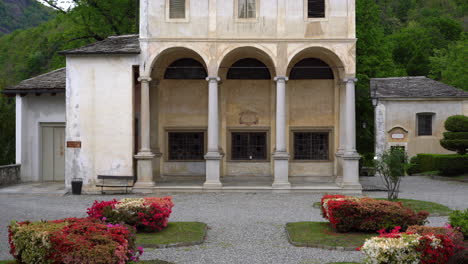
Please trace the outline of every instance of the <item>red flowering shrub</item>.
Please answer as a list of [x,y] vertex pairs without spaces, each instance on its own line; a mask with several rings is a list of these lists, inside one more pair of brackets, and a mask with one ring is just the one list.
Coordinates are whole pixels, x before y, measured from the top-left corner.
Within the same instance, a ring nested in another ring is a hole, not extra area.
[[[454,245],[451,239],[445,235],[441,235],[437,234],[435,235],[426,235],[422,236],[419,240],[419,246],[415,249],[422,254],[420,260],[422,264],[443,264],[448,263],[449,258],[454,255]],[[435,239],[439,240],[437,244],[434,243]]]
[[352,230],[363,231],[376,231],[380,229],[389,229],[395,226],[401,226],[403,230],[412,225],[423,225],[429,213],[423,211],[416,214],[412,209],[403,206],[398,202],[393,202],[368,198],[361,198],[341,196],[339,197],[326,197],[322,198],[322,213],[325,218],[329,220],[333,228],[340,232],[348,232]]
[[99,264],[123,264],[137,259],[144,252],[140,248],[137,253],[134,248],[134,228],[128,229],[126,226],[106,224],[98,220],[87,218],[70,218],[66,219],[53,221],[32,223],[28,222],[19,223],[13,222],[9,228],[9,234],[10,252],[14,256],[18,263],[49,263],[72,264],[76,263]]
[[165,197],[161,198],[157,197],[148,197],[144,198],[126,198],[119,201],[114,200],[101,202],[95,201],[92,207],[87,210],[89,217],[102,220],[112,224],[123,223],[136,227],[138,231],[149,232],[159,231],[167,226],[169,217],[172,211],[173,203],[171,197]]
[[449,225],[444,227],[438,227],[420,226],[414,225],[416,226],[412,226],[408,227],[407,231],[405,232],[412,233],[423,235],[432,235],[430,234],[439,235],[444,235],[448,237],[454,243],[456,252],[457,251],[463,249],[463,242],[464,238],[462,233],[458,230],[454,229]]

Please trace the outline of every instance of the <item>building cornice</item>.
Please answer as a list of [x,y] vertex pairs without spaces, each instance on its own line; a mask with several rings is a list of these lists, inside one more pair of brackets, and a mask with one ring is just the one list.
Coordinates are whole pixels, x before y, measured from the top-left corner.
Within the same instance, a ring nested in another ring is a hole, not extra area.
[[238,38],[234,39],[228,38],[215,38],[217,39],[209,38],[139,38],[140,42],[199,42],[222,43],[228,42],[237,43],[276,43],[280,42],[307,43],[356,43],[357,39],[356,38],[334,39],[317,39],[291,38],[287,39],[269,38],[244,38],[240,39]]

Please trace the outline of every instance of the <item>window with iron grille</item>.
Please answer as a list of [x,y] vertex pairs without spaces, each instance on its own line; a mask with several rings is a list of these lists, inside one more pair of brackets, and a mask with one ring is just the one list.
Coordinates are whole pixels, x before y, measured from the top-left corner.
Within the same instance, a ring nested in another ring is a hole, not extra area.
[[164,79],[200,79],[205,80],[207,73],[203,65],[198,61],[194,59],[188,58],[184,58],[175,61],[168,66],[165,72]]
[[258,0],[238,0],[238,18],[243,19],[249,19],[256,18],[256,1]]
[[406,152],[406,150],[405,146],[391,146],[391,151],[395,151],[398,150],[404,152]]
[[231,137],[231,160],[267,160],[267,132],[232,132]]
[[169,18],[172,19],[185,19],[186,17],[186,0],[169,0]]
[[325,16],[325,0],[307,0],[307,12],[308,18],[324,18]]
[[418,136],[432,135],[432,130],[433,124],[432,126],[433,116],[435,114],[431,113],[419,113],[421,114],[417,114],[417,120]]
[[294,132],[294,160],[329,160],[329,132]]
[[306,58],[296,63],[291,70],[289,78],[292,80],[316,79],[334,79],[334,75],[332,70],[330,66],[325,62],[319,59],[315,58]]
[[267,80],[271,79],[271,75],[269,70],[267,66],[262,62],[254,58],[245,58],[239,60],[232,64],[228,71],[227,75],[227,79],[233,79],[254,80]]
[[168,132],[168,153],[169,151],[168,159],[175,161],[182,161],[186,160],[189,161],[204,160],[204,132]]

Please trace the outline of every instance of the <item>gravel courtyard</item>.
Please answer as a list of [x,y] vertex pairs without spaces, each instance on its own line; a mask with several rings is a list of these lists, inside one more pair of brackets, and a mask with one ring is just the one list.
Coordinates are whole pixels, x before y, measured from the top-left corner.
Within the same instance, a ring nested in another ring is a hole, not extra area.
[[[294,247],[287,242],[284,227],[287,222],[308,221],[324,221],[318,209],[312,207],[313,203],[320,200],[321,194],[292,193],[185,193],[165,194],[173,197],[175,204],[170,221],[199,221],[207,223],[210,228],[205,244],[197,246],[181,248],[146,250],[144,259],[159,259],[179,263],[283,263],[318,264],[336,261],[361,261],[362,255],[358,252],[346,252]],[[0,259],[10,259],[7,235],[7,227],[11,220],[49,220],[70,217],[82,217],[86,215],[86,208],[90,206],[94,200],[109,200],[125,196],[74,196],[70,195],[60,196],[0,194]],[[407,177],[402,181],[400,198],[416,199],[437,202],[455,209],[463,209],[468,207],[468,183],[431,180],[426,177]],[[430,225],[442,225],[447,221],[447,217],[430,217]],[[374,197],[387,197],[385,192],[368,192],[363,195]],[[362,178],[364,183],[380,183],[378,178]]]

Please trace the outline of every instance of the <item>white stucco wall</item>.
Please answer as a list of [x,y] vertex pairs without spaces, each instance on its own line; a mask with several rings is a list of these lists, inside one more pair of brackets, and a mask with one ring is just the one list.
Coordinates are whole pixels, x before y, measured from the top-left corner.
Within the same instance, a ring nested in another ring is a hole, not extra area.
[[138,56],[84,56],[76,57],[70,55],[67,59],[67,92],[66,96],[67,120],[66,137],[67,141],[81,141],[82,145],[81,149],[75,148],[66,148],[66,187],[70,188],[71,179],[75,177],[84,178],[84,191],[94,191],[97,175],[133,176],[133,148],[134,144],[133,117],[133,66],[138,64]]
[[17,129],[21,129],[17,132],[17,136],[20,135],[21,140],[16,143],[20,148],[20,152],[17,150],[17,163],[19,157],[21,164],[21,181],[25,182],[34,181],[42,181],[41,176],[40,158],[41,158],[40,140],[41,136],[41,123],[65,123],[65,98],[64,94],[58,94],[55,96],[47,95],[35,96],[33,93],[23,97],[16,97],[21,102],[17,109],[20,108],[20,112],[21,118],[17,118]]
[[[394,145],[406,146],[407,152],[410,157],[420,153],[448,154],[453,152],[447,150],[440,146],[440,141],[443,137],[443,132],[445,132],[444,124],[446,119],[453,115],[467,114],[466,109],[467,100],[459,99],[442,99],[410,100],[381,100],[377,106],[376,125],[377,144],[376,145],[376,154],[382,153],[383,149],[387,149]],[[417,113],[434,113],[433,126],[433,134],[430,136],[417,136]],[[394,127],[400,127],[408,131],[407,135],[405,139],[392,139],[388,132]]]

